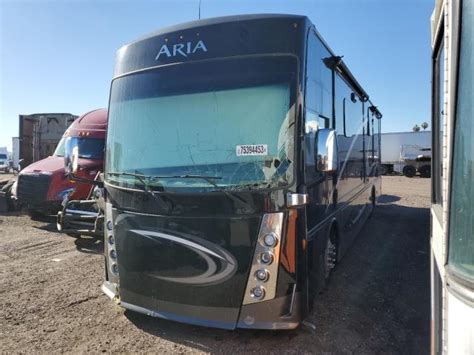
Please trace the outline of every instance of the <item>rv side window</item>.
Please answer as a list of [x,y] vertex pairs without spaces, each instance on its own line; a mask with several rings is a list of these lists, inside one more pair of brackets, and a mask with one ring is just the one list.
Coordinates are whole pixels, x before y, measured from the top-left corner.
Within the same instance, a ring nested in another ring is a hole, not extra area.
[[336,102],[336,129],[339,135],[343,134],[346,137],[352,137],[358,135],[362,135],[364,130],[363,123],[364,125],[362,104],[357,96],[343,79],[338,75],[336,75],[336,92],[335,96]]
[[332,71],[324,64],[324,59],[329,58],[331,55],[320,40],[316,37],[315,33],[311,31],[308,35],[307,61],[306,90],[305,102],[306,107],[316,112],[323,117],[330,119],[332,118]]
[[[340,170],[341,179],[357,177],[358,179],[353,181],[357,184],[361,183],[364,178],[365,165],[364,160],[364,140],[363,135],[364,127],[363,110],[362,103],[352,89],[341,76],[337,74],[335,80],[336,85],[335,89],[336,127],[339,158]],[[352,187],[348,185],[346,187],[347,191],[340,190],[341,195],[349,192]]]
[[374,165],[373,142],[373,134],[371,126],[372,121],[371,116],[370,110],[369,110],[368,106],[364,108],[366,112],[364,117],[366,117],[365,121],[365,125],[364,125],[366,133],[365,140],[365,154],[367,165],[367,176],[373,176],[374,174],[373,163]]
[[309,182],[317,180],[321,177],[320,173],[316,171],[315,140],[317,130],[323,128],[329,128],[332,120],[332,72],[324,63],[324,59],[331,55],[328,51],[317,37],[314,32],[310,31],[308,35],[308,42],[306,68],[305,116],[305,169],[306,181]]

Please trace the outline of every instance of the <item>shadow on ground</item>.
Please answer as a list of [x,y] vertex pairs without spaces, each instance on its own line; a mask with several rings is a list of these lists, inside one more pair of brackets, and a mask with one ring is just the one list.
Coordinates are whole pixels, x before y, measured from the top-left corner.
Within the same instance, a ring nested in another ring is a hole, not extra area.
[[[429,209],[386,204],[377,206],[373,214],[359,234],[352,247],[334,271],[328,289],[315,299],[314,308],[306,320],[315,325],[315,330],[305,326],[293,331],[262,331],[246,330],[226,331],[187,325],[150,317],[129,311],[125,312],[126,317],[137,327],[150,334],[203,351],[222,353],[263,351],[274,352],[329,352],[384,353],[410,353],[429,354],[430,289],[429,280]],[[384,203],[398,201],[398,196],[385,195]]]
[[104,252],[104,245],[103,240],[102,238],[98,238],[87,236],[80,236],[82,237],[77,237],[75,241],[74,241],[76,248],[79,252],[90,254],[103,254]]
[[380,195],[377,200],[378,203],[385,203],[383,204],[389,203],[393,203],[399,201],[401,198],[399,196],[393,195],[387,195],[383,194],[385,195]]

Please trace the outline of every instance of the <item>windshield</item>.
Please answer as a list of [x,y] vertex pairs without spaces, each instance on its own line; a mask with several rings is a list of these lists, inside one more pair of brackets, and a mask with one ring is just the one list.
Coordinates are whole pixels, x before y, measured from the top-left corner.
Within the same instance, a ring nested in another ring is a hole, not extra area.
[[104,151],[104,145],[105,141],[104,139],[92,138],[67,137],[63,137],[60,141],[53,155],[59,157],[63,157],[65,153],[65,142],[67,138],[70,138],[74,146],[78,145],[79,158],[90,159],[103,159]]
[[107,182],[123,186],[132,187],[142,182],[131,174],[138,174],[150,178],[148,182],[151,187],[157,186],[162,190],[205,188],[214,190],[218,187],[231,189],[280,187],[291,183],[292,177],[294,115],[293,110],[294,58],[263,58],[247,60],[223,60],[198,64],[190,63],[143,72],[116,79],[112,86],[110,107],[106,167]]

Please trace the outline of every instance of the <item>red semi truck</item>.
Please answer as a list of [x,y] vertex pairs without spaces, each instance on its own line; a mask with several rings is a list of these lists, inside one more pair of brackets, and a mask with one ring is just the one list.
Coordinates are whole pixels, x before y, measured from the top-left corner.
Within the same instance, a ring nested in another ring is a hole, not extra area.
[[107,124],[107,109],[97,109],[83,115],[74,121],[64,134],[53,155],[29,165],[20,172],[17,182],[13,188],[12,193],[21,205],[27,208],[31,215],[38,215],[56,214],[61,208],[62,201],[67,197],[77,200],[88,198],[92,185],[71,181],[66,175],[64,169],[64,160],[65,140],[69,137],[75,140],[80,148],[79,162],[81,167],[76,176],[94,179],[98,172],[103,170],[104,149]]

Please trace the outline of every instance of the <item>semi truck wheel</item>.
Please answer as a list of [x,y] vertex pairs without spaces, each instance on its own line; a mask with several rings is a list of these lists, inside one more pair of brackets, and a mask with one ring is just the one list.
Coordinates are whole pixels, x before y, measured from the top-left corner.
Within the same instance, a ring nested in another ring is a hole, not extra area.
[[430,178],[431,176],[431,166],[429,165],[424,165],[419,168],[420,176],[424,178]]
[[45,217],[45,214],[38,210],[34,209],[29,209],[28,208],[27,213],[33,220],[37,219],[41,219]]
[[403,175],[410,178],[414,177],[416,174],[416,169],[415,167],[410,165],[406,165],[403,169]]
[[379,171],[380,175],[385,175],[387,174],[389,170],[387,166],[383,164],[381,165],[379,165]]

